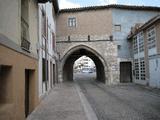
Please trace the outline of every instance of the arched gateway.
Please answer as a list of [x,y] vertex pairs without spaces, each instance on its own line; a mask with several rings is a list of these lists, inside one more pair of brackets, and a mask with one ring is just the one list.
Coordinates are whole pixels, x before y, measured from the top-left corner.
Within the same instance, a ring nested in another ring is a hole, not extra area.
[[71,42],[65,41],[67,42],[62,41],[58,41],[60,42],[57,42],[57,50],[59,54],[59,65],[58,69],[59,73],[59,81],[72,81],[73,79],[73,66],[75,61],[79,58],[84,55],[90,57],[94,62],[96,66],[97,74],[97,80],[107,84],[115,84],[119,83],[119,70],[117,58],[117,48],[116,44],[112,41],[107,41],[83,42]]
[[82,56],[85,55],[91,58],[94,62],[96,66],[97,72],[97,80],[102,82],[105,83],[108,78],[108,74],[106,74],[108,70],[107,64],[104,59],[98,52],[91,48],[85,45],[77,45],[79,46],[75,46],[70,49],[64,53],[63,57],[61,59],[61,72],[62,80],[65,81],[72,81],[73,79],[73,66],[75,61]]

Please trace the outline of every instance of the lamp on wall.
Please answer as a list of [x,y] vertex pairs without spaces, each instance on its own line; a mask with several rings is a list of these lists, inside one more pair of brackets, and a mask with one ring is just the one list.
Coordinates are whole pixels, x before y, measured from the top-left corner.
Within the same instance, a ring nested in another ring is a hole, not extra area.
[[110,41],[113,41],[113,35],[110,35],[109,38]]

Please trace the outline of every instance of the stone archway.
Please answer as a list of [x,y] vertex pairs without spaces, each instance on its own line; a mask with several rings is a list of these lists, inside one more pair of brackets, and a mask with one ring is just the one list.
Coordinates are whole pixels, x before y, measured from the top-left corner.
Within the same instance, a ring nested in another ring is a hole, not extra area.
[[106,79],[108,78],[108,74],[106,74],[108,70],[107,65],[105,61],[101,55],[97,52],[91,48],[87,46],[83,45],[79,45],[77,46],[76,46],[67,51],[64,55],[61,60],[61,70],[62,70],[61,74],[63,81],[72,81],[73,79],[73,66],[75,61],[82,56],[85,55],[91,58],[94,62],[96,66],[97,72],[97,80],[102,82],[105,83],[106,83]]

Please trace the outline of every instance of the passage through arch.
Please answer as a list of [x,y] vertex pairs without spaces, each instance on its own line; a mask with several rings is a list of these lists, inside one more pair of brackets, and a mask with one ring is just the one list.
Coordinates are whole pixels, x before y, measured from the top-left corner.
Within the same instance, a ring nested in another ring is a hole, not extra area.
[[71,49],[66,53],[62,59],[62,75],[63,81],[73,81],[73,66],[75,61],[82,56],[84,56],[84,55],[92,59],[94,62],[96,66],[96,80],[104,83],[106,82],[105,68],[106,66],[105,62],[101,56],[94,50],[93,49],[86,46],[81,45],[76,47],[75,47]]

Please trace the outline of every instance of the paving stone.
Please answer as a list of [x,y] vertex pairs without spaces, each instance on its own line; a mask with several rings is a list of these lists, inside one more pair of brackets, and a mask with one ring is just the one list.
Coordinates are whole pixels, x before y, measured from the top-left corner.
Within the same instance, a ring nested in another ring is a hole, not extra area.
[[26,119],[29,120],[87,120],[87,118],[82,105],[78,94],[75,87],[74,83],[62,83],[59,85],[55,87],[49,94],[41,103],[37,108],[36,110],[32,112],[32,114]]

